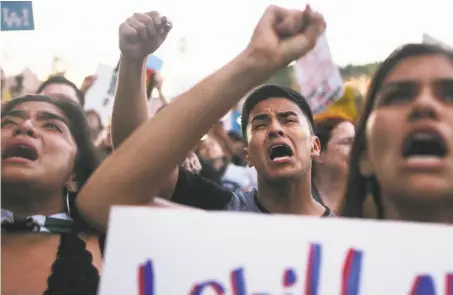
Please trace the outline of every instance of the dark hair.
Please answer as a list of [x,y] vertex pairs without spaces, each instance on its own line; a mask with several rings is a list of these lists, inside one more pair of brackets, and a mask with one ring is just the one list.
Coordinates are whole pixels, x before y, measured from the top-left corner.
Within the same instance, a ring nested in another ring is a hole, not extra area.
[[281,98],[285,98],[292,101],[297,104],[302,111],[305,115],[307,119],[309,124],[310,131],[313,135],[313,116],[310,108],[305,99],[301,94],[294,90],[288,87],[281,86],[275,85],[265,84],[254,89],[248,96],[245,100],[243,105],[241,117],[241,127],[243,136],[245,141],[247,138],[247,134],[246,134],[249,116],[252,109],[259,103],[264,100],[275,97]]
[[84,107],[85,103],[85,96],[83,92],[72,82],[63,76],[57,75],[56,76],[52,76],[49,78],[39,86],[36,92],[38,94],[42,93],[46,87],[52,84],[62,84],[67,85],[74,89],[76,93],[76,95],[81,106]]
[[356,133],[354,142],[352,146],[349,167],[349,173],[347,183],[344,207],[343,206],[342,215],[348,217],[363,217],[363,205],[367,195],[371,194],[377,209],[377,215],[379,219],[384,219],[384,212],[381,198],[379,185],[375,177],[366,177],[360,173],[360,161],[366,149],[366,145],[365,130],[368,119],[374,107],[376,96],[384,80],[393,69],[397,65],[404,59],[416,56],[431,55],[444,55],[453,60],[453,53],[436,45],[426,44],[407,44],[394,51],[390,56],[385,59],[375,73],[372,79],[368,90],[364,108],[359,121],[356,127]]
[[[57,258],[52,266],[52,272],[48,279],[48,287],[44,294],[46,295],[55,294],[78,294],[96,294],[97,287],[99,280],[99,274],[96,268],[92,264],[92,257],[91,253],[87,251],[85,242],[79,238],[78,233],[89,231],[87,224],[84,222],[78,213],[75,204],[75,194],[69,194],[69,208],[65,208],[74,220],[76,228],[73,232],[61,234],[60,243],[57,254]],[[63,111],[69,122],[69,129],[77,145],[78,154],[75,163],[75,177],[78,187],[81,187],[95,170],[100,163],[96,150],[90,136],[88,124],[83,110],[77,103],[67,100],[58,100],[42,95],[30,95],[14,99],[6,103],[2,106],[1,117],[5,116],[8,112],[18,105],[27,102],[33,102],[37,101],[50,103],[56,106]],[[68,192],[64,189],[63,196],[65,197]]]

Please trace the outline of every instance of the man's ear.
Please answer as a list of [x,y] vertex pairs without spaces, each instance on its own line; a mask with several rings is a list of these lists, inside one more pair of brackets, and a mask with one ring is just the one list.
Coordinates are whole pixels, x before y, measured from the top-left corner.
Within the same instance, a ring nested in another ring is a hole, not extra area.
[[319,157],[320,155],[321,149],[321,145],[318,137],[316,136],[312,136],[311,141],[311,156],[314,157]]
[[253,163],[247,147],[244,147],[244,153],[247,164],[250,167],[254,167],[254,164]]

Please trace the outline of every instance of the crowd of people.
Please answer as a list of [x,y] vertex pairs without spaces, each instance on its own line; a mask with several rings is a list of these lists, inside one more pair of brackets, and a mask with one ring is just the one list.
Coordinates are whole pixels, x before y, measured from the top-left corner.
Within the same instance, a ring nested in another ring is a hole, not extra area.
[[[121,56],[111,126],[103,126],[97,112],[83,110],[85,89],[80,89],[64,77],[52,77],[40,86],[36,93],[15,98],[3,104],[1,112],[2,147],[2,294],[95,294],[99,282],[110,208],[115,205],[160,206],[172,208],[253,212],[261,214],[290,214],[334,218],[348,217],[444,223],[453,224],[453,53],[435,45],[409,44],[397,49],[383,62],[372,79],[360,118],[313,115],[308,102],[298,91],[277,85],[261,85],[274,73],[311,50],[326,27],[323,16],[308,6],[300,11],[271,6],[265,12],[256,26],[248,46],[228,63],[154,113],[149,113],[146,79],[146,57],[159,48],[171,31],[172,22],[156,12],[136,13],[119,26],[119,45]],[[243,98],[240,133],[226,130],[219,119]]]

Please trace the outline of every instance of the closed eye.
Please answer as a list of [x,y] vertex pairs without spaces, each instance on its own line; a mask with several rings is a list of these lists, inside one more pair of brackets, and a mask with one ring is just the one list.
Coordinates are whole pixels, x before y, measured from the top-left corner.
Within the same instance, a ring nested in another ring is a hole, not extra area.
[[287,120],[286,118],[284,122],[287,123],[297,123],[298,121],[296,119],[292,118],[288,118]]
[[56,130],[61,133],[62,131],[62,129],[56,124],[51,122],[47,122],[44,124],[44,128],[54,130]]

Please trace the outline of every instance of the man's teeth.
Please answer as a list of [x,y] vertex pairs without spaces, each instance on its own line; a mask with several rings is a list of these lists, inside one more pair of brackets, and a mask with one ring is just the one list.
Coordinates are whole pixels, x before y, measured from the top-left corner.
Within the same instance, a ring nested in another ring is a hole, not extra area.
[[280,156],[282,157],[277,157],[272,160],[273,161],[285,160],[291,158],[288,156]]
[[418,163],[422,163],[437,162],[441,160],[441,157],[440,157],[433,155],[413,155],[415,156],[411,156],[407,157],[407,162]]

